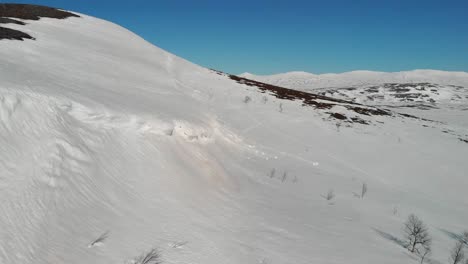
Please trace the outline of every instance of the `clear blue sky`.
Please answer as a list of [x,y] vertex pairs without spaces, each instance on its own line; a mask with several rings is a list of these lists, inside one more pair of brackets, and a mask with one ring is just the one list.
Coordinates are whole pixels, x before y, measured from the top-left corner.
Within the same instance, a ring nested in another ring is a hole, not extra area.
[[129,29],[158,46],[198,64],[232,73],[252,72],[258,74],[269,74],[297,70],[316,73],[339,72],[362,69],[366,70],[395,71],[414,69],[431,69],[468,71],[468,0],[425,1],[413,0],[319,0],[283,0],[136,0],[130,1],[112,0],[46,0],[16,1],[12,0],[8,2],[32,3],[59,7],[95,16],[115,22]]

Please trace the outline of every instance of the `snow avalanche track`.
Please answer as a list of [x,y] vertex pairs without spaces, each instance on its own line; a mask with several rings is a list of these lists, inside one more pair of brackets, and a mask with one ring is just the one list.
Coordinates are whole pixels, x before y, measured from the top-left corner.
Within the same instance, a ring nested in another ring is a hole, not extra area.
[[[8,24],[4,27],[17,28],[36,39],[22,41],[0,40],[0,263],[46,264],[50,263],[89,264],[124,263],[154,246],[161,251],[164,263],[236,264],[241,263],[301,263],[419,263],[391,238],[401,236],[401,227],[408,214],[415,213],[427,223],[434,238],[433,260],[446,261],[453,239],[447,234],[468,228],[467,165],[468,145],[449,134],[444,133],[429,121],[395,115],[379,116],[362,115],[370,125],[342,122],[329,118],[331,111],[354,115],[350,110],[337,104],[329,109],[317,109],[292,100],[284,100],[218,73],[195,65],[155,47],[125,29],[108,22],[80,14],[63,20],[44,18],[21,25]],[[370,187],[365,199],[355,197],[364,182]],[[337,194],[331,202],[321,198],[331,189]],[[457,128],[458,136],[468,136],[464,124]],[[98,243],[91,243],[107,231],[107,238]]]

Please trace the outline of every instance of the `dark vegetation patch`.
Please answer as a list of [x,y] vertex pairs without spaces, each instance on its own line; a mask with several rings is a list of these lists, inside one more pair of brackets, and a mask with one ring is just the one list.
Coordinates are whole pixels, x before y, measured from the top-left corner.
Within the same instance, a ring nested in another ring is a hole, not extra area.
[[34,39],[33,37],[26,33],[20,31],[7,28],[0,27],[0,39],[19,40],[23,41],[25,39]]
[[390,111],[377,108],[364,108],[356,106],[348,106],[346,108],[360,114],[365,115],[371,116],[372,115],[387,116],[391,116],[392,114]]
[[433,105],[430,105],[422,103],[417,103],[419,104],[415,104],[401,105],[397,107],[402,108],[414,108],[418,109],[423,110],[440,109],[439,108]]
[[[79,17],[79,16],[70,12],[65,11],[54,8],[44,6],[23,4],[0,4],[0,24],[12,24],[25,25],[25,23],[21,21],[12,18],[28,20],[38,20],[42,17],[59,19],[63,19],[71,17]],[[20,40],[29,39],[35,39],[31,36],[23,32],[18,30],[0,27],[0,39]]]
[[426,82],[421,82],[423,83],[385,83],[384,86],[386,88],[393,89],[396,91],[402,89],[404,90],[408,88],[426,87],[430,87],[434,88],[438,86],[434,84]]
[[344,121],[348,123],[358,123],[366,125],[369,125],[369,122],[361,118],[357,117],[353,117],[349,118],[346,116],[340,113],[330,113],[330,117],[335,119],[337,120]]
[[465,88],[463,86],[451,85],[447,85],[450,87],[455,88],[458,92],[458,90],[462,90]]
[[458,139],[463,142],[468,143],[468,139],[464,139],[460,138]]
[[412,90],[408,88],[406,88],[392,87],[390,90],[390,91],[400,93],[408,92]]
[[409,118],[414,119],[416,119],[429,122],[436,122],[436,121],[424,118],[418,117],[413,115],[402,113],[398,113],[398,115]]
[[[365,120],[358,117],[352,117],[351,120],[353,123],[358,123],[366,125],[369,125],[369,122]],[[378,123],[382,123],[384,122],[380,122]]]
[[341,120],[347,120],[347,117],[345,115],[338,113],[332,113],[330,116],[336,119]]
[[9,18],[6,18],[0,17],[0,24],[12,24],[25,25],[25,23],[21,21]]
[[378,93],[379,91],[378,87],[370,87],[368,88],[364,91],[371,93]]
[[44,6],[23,4],[0,4],[0,17],[18,18],[28,20],[38,20],[42,17],[61,19],[64,19],[70,17],[79,17],[79,16],[70,12],[64,11],[54,8]]

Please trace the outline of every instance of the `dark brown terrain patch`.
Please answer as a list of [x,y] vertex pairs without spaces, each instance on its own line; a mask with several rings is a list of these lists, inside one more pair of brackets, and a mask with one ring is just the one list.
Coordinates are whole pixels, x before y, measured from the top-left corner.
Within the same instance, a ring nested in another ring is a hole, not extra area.
[[25,25],[25,23],[21,21],[9,18],[4,18],[0,17],[0,24],[12,24]]
[[[366,125],[369,125],[369,122],[365,120],[358,117],[352,117],[351,119],[353,123],[358,123]],[[378,123],[382,123],[384,122],[380,122]]]
[[402,113],[398,113],[398,115],[408,118],[421,120],[424,121],[431,122],[442,123],[440,122],[424,118],[418,117],[413,115]]
[[42,17],[61,19],[64,19],[70,17],[79,17],[79,16],[70,12],[65,11],[54,8],[43,6],[38,5],[20,4],[0,4],[0,17],[18,18],[28,20],[38,20]]
[[[25,23],[15,19],[32,20],[38,20],[42,17],[59,19],[63,19],[71,17],[79,17],[79,16],[70,12],[65,11],[54,8],[44,6],[23,4],[0,4],[0,24],[12,24],[25,25]],[[0,40],[5,39],[15,40],[34,39],[32,36],[21,31],[4,27],[0,27]]]
[[20,31],[7,28],[0,27],[0,39],[19,40],[23,41],[25,39],[34,39],[33,37],[26,33]]
[[344,121],[348,123],[359,123],[365,125],[369,125],[369,122],[365,120],[358,117],[353,117],[349,118],[346,116],[340,113],[330,113],[330,117],[335,119],[337,120]]
[[347,120],[347,117],[345,115],[338,113],[331,113],[331,115],[330,116],[336,119],[341,120]]

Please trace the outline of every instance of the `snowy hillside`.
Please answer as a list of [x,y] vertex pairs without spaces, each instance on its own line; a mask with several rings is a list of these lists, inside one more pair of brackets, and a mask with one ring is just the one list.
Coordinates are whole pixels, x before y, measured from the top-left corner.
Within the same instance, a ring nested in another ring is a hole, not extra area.
[[[454,242],[453,235],[468,228],[467,162],[468,150],[468,124],[461,122],[456,126],[388,109],[265,84],[200,67],[156,47],[125,29],[106,21],[80,14],[76,16],[46,16],[42,8],[34,9],[41,18],[36,20],[16,12],[5,13],[11,6],[3,5],[0,11],[0,74],[0,263],[48,264],[53,263],[81,264],[130,263],[133,258],[154,247],[160,251],[163,263],[237,264],[242,263],[282,264],[339,263],[419,263],[419,259],[400,245],[403,223],[412,212],[426,223],[433,238],[432,261],[445,263]],[[358,197],[364,183],[369,187],[365,197]]]

